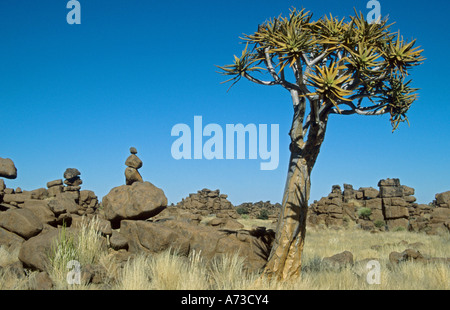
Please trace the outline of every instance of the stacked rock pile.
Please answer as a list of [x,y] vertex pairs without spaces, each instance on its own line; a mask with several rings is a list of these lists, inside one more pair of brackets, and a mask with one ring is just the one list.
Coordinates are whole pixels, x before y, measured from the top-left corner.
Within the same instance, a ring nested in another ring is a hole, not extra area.
[[63,187],[63,192],[67,193],[67,195],[71,195],[73,198],[77,203],[79,202],[81,185],[83,183],[80,177],[81,174],[79,170],[75,168],[68,168],[64,173],[64,181],[65,187]]
[[136,155],[137,151],[135,147],[131,147],[130,150],[131,155],[127,158],[125,164],[127,167],[125,171],[126,185],[131,185],[135,182],[143,182],[142,176],[140,174],[138,170],[139,169],[143,166],[143,164],[140,158]]

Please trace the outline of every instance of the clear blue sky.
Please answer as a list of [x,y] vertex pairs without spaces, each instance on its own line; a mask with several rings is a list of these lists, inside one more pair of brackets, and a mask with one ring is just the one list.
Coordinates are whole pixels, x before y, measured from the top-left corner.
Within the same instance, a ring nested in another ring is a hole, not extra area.
[[[61,178],[66,168],[72,167],[80,169],[84,189],[94,190],[101,199],[114,187],[124,184],[125,161],[130,146],[135,146],[144,165],[140,171],[144,179],[163,189],[170,202],[176,202],[201,188],[220,189],[235,204],[250,201],[268,200],[280,202],[284,187],[288,161],[288,133],[292,115],[290,96],[284,89],[261,86],[243,80],[227,93],[229,85],[219,84],[225,78],[218,74],[215,66],[231,63],[234,55],[241,52],[240,35],[254,32],[258,24],[281,13],[286,14],[292,6],[309,9],[318,18],[330,12],[341,17],[352,15],[354,7],[367,14],[366,1],[276,1],[258,0],[206,1],[81,0],[81,25],[67,25],[66,0],[1,0],[0,7],[0,157],[13,159],[18,169],[18,179],[5,181],[8,187],[30,190],[46,186],[46,182]],[[333,184],[351,183],[356,187],[377,186],[378,179],[399,178],[403,184],[414,187],[419,204],[433,201],[435,193],[450,190],[449,136],[450,132],[450,100],[448,95],[449,1],[394,1],[380,0],[382,16],[389,14],[390,19],[407,39],[414,37],[425,50],[426,62],[412,71],[413,86],[420,88],[420,97],[408,114],[411,127],[404,124],[392,134],[388,116],[374,117],[332,116],[328,126],[327,135],[312,175],[311,201],[327,195]],[[174,160],[171,155],[171,128],[178,123],[193,125],[194,115],[202,115],[203,123],[232,124],[280,124],[280,162],[277,170],[263,172],[259,168],[260,160]]]

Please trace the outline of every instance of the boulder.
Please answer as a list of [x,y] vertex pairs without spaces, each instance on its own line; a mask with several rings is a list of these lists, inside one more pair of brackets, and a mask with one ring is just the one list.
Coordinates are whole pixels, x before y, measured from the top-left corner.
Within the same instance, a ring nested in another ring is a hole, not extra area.
[[384,210],[385,214],[385,218],[388,219],[408,218],[409,216],[409,212],[407,207],[399,206],[385,206]]
[[431,217],[432,222],[438,223],[448,221],[450,218],[450,208],[441,208],[439,207],[432,210]]
[[41,271],[41,272],[36,273],[34,278],[32,282],[31,280],[30,286],[30,290],[50,290],[52,289],[54,285],[52,280],[48,274],[49,273],[45,272]]
[[79,203],[82,204],[90,205],[92,200],[96,200],[96,204],[97,202],[97,198],[98,198],[93,191],[87,190],[82,190],[84,191],[80,191],[80,194]]
[[382,208],[382,199],[380,198],[373,198],[375,199],[366,200],[365,203],[365,207],[369,208],[373,210],[376,209],[381,210]]
[[435,196],[436,200],[436,204],[439,205],[446,205],[447,209],[448,208],[450,207],[450,191],[446,191],[446,192],[436,194]]
[[[57,243],[60,240],[62,233],[61,234],[62,228],[58,229],[54,229],[31,238],[24,242],[19,253],[19,259],[24,265],[24,266],[35,270],[46,271],[50,267],[51,269],[49,256],[54,250]],[[67,238],[73,238],[75,239],[79,232],[79,229],[69,227],[64,229],[64,233]]]
[[48,193],[47,189],[43,188],[39,188],[31,191],[28,193],[31,195],[31,199],[38,199],[42,200],[48,198]]
[[138,182],[142,183],[143,181],[143,179],[137,169],[131,167],[127,167],[125,170],[126,185],[131,185],[136,182]]
[[386,221],[387,226],[390,231],[394,231],[400,229],[408,230],[409,228],[409,220],[405,218],[399,218],[397,219],[390,219]]
[[366,199],[373,199],[378,197],[379,193],[379,191],[371,187],[368,187],[364,188],[359,189],[362,190],[363,194],[363,197]]
[[58,179],[58,180],[51,181],[46,184],[48,189],[49,188],[56,186],[60,186],[64,184],[63,183],[62,179]]
[[81,283],[88,284],[92,283],[93,284],[103,284],[107,278],[108,272],[102,265],[98,264],[94,264],[94,265],[89,264],[81,267]]
[[139,169],[143,166],[143,164],[140,158],[137,156],[133,154],[126,159],[125,165],[132,168]]
[[274,235],[271,231],[233,231],[225,229],[223,230],[208,226],[198,225],[192,224],[188,222],[179,220],[170,220],[158,222],[138,221],[133,221],[125,220],[121,222],[121,229],[120,233],[128,240],[129,251],[133,253],[139,252],[156,253],[170,249],[175,250],[178,254],[187,256],[190,252],[194,251],[201,254],[205,259],[211,259],[217,255],[237,253],[245,259],[246,267],[255,271],[260,269],[265,265]]
[[14,164],[14,163],[11,159],[7,158],[6,159],[2,158],[0,158],[0,177],[3,177],[9,179],[16,179],[17,177],[17,169]]
[[31,193],[27,192],[28,193],[12,194],[5,194],[3,197],[3,202],[8,203],[15,203],[19,204],[24,203],[26,199],[31,199]]
[[[21,262],[17,260],[13,261],[15,262],[11,262],[5,266],[4,267],[5,272],[10,274],[14,276],[17,279],[23,279],[26,277],[26,273]],[[0,272],[2,268],[2,267],[0,263]]]
[[404,192],[402,187],[384,186],[385,187],[380,187],[380,197],[385,198],[398,197],[402,197],[404,196]]
[[77,178],[81,173],[78,169],[74,168],[67,168],[63,175],[66,180],[69,180]]
[[110,243],[111,247],[115,250],[126,249],[127,251],[128,247],[128,241],[120,232],[113,230],[110,239]]
[[64,184],[65,184],[69,187],[75,187],[75,188],[80,186],[83,182],[79,176],[76,177],[71,179],[64,180]]
[[0,227],[17,234],[23,238],[28,239],[36,235],[42,231],[43,227],[42,222],[35,216],[33,212],[28,209],[12,209],[7,211],[0,213]]
[[210,226],[226,229],[234,230],[238,230],[244,228],[244,225],[243,225],[234,219],[228,218],[215,218],[208,222],[209,227]]
[[49,200],[47,200],[26,199],[24,203],[23,208],[25,209],[29,209],[39,220],[41,222],[45,224],[50,224],[54,223],[56,219],[55,215],[51,210],[48,204]]
[[422,262],[427,262],[427,260],[419,251],[412,249],[406,249],[405,251],[401,253],[395,252],[391,252],[389,255],[389,261],[393,264],[398,264],[401,262],[409,261]]
[[51,211],[57,216],[64,213],[77,213],[79,207],[77,203],[75,201],[70,195],[61,194],[59,195],[58,195],[54,198],[48,201],[48,205]]
[[55,197],[59,194],[63,192],[64,188],[64,186],[62,185],[56,185],[49,188],[48,188],[47,192],[49,197]]
[[0,246],[5,247],[3,248],[9,252],[13,252],[18,249],[19,249],[21,245],[25,240],[25,239],[21,237],[16,234],[9,231],[5,229],[0,227]]
[[406,196],[411,196],[415,194],[415,189],[404,185],[402,185],[404,194]]
[[386,178],[388,179],[383,179],[378,182],[378,186],[381,187],[397,187],[401,186],[400,181],[398,178],[392,178],[394,179]]
[[131,219],[134,220],[145,220],[158,214],[167,207],[167,199],[163,191],[149,182],[137,182],[130,185],[125,185],[113,188],[103,199],[103,209],[106,219],[110,221],[113,228],[117,228],[121,220]]
[[120,226],[120,233],[127,241],[130,253],[146,252],[154,254],[159,253],[168,249],[172,248],[176,250],[178,254],[187,256],[189,252],[189,240],[186,234],[181,234],[177,231],[160,223],[155,223],[143,221],[138,221],[122,220]]
[[352,265],[353,263],[353,255],[352,253],[348,251],[344,251],[344,252],[339,253],[332,256],[323,258],[322,262],[326,267],[337,268],[342,268],[348,265]]

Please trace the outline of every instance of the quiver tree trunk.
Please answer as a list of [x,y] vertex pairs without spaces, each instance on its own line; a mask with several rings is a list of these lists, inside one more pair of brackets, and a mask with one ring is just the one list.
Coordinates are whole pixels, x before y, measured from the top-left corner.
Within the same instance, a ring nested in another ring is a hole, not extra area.
[[289,166],[289,170],[283,199],[281,212],[274,244],[265,270],[266,275],[270,277],[274,276],[280,280],[294,279],[299,277],[301,269],[301,256],[305,239],[308,204],[310,189],[310,175],[311,169],[307,164],[305,160],[300,153],[292,153]]
[[306,133],[301,125],[303,123],[304,105],[302,101],[294,101],[294,116],[291,131],[290,130],[291,142],[290,149],[291,153],[285,189],[283,196],[282,207],[273,246],[264,273],[271,278],[275,277],[279,280],[290,280],[298,278],[300,275],[302,262],[301,258],[305,240],[309,195],[310,197],[311,175],[312,169],[320,152],[320,148],[324,140],[328,118],[327,114],[317,118],[317,121],[311,122],[306,142],[303,140]]

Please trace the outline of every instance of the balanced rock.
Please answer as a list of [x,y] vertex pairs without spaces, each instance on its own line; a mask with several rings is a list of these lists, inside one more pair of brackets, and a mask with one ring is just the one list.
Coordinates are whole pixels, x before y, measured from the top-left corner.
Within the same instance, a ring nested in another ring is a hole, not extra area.
[[83,182],[80,177],[81,173],[78,169],[72,168],[67,168],[65,172],[64,173],[64,179],[65,177],[64,184],[68,185],[64,188],[64,191],[70,191],[74,192],[80,190],[80,185],[84,183]]
[[17,177],[17,170],[12,160],[8,158],[4,159],[5,158],[0,158],[0,177],[3,177],[9,179],[16,179]]
[[74,168],[67,168],[63,175],[65,179],[70,180],[75,178],[82,174],[81,173],[78,169]]
[[130,151],[131,155],[126,159],[125,164],[127,167],[125,171],[126,185],[131,185],[136,182],[143,182],[143,181],[142,177],[138,171],[143,165],[143,164],[141,160],[137,155],[136,157],[137,152],[136,148],[132,147],[131,146]]
[[143,165],[142,160],[141,162],[140,158],[133,154],[127,158],[126,163],[125,161],[126,166],[137,169],[140,169]]
[[79,170],[75,168],[68,168],[64,173],[64,177],[65,179],[64,184],[68,185],[67,186],[73,187],[80,186],[82,183],[82,179],[81,181],[80,176],[81,174]]
[[120,221],[125,219],[138,220],[144,220],[156,215],[166,208],[168,202],[163,190],[155,186],[149,182],[136,182],[131,185],[125,185],[113,188],[103,199],[103,209],[107,220],[111,221],[112,227],[116,228],[120,226]]

